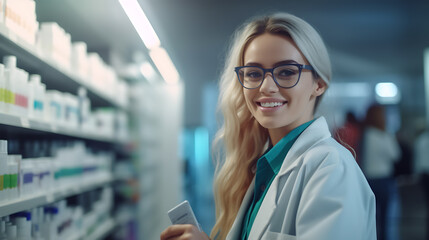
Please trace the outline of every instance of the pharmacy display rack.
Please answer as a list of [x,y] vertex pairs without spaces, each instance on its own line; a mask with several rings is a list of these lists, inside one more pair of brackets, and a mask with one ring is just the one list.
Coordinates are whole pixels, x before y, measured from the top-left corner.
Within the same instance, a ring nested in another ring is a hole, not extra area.
[[[88,90],[88,97],[91,101],[92,107],[112,107],[128,113],[128,107],[90,85],[82,78],[70,70],[63,67],[52,60],[45,57],[33,47],[18,38],[15,34],[11,32],[2,24],[0,24],[0,56],[13,55],[19,60],[18,67],[34,73],[40,73],[48,89],[53,89],[64,92],[72,93],[76,94],[81,86]],[[123,144],[123,142],[119,142],[113,137],[108,137],[101,135],[87,133],[78,129],[68,129],[58,125],[26,118],[5,113],[0,113],[0,133],[5,134],[2,138],[6,137],[10,135],[17,136],[44,134],[55,136],[61,136],[110,144]],[[78,195],[110,184],[114,181],[112,176],[104,179],[81,186],[74,186],[49,191],[31,196],[16,199],[0,203],[0,217],[7,216],[18,212],[53,203],[71,196]],[[116,220],[111,216],[108,219],[98,225],[98,227],[88,232],[79,233],[69,238],[70,240],[81,239],[101,239],[107,236],[116,226],[125,220]]]
[[17,199],[0,203],[0,217],[6,216],[11,214],[40,206],[49,204],[68,197],[79,194],[96,189],[112,182],[114,178],[110,177],[107,177],[98,181],[89,183],[83,186],[72,186],[60,189],[55,189],[46,193],[36,194],[32,196]]
[[86,132],[74,129],[70,129],[57,125],[30,119],[24,117],[16,116],[8,114],[0,113],[0,132],[4,131],[8,134],[26,134],[24,135],[40,134],[59,135],[72,137],[81,139],[90,140],[108,143],[116,143],[121,144],[117,140],[112,137],[93,134]]
[[78,76],[70,70],[63,67],[55,62],[51,59],[46,57],[28,44],[26,42],[19,39],[4,26],[0,23],[0,52],[16,56],[19,59],[18,66],[28,71],[43,73],[43,81],[50,89],[54,89],[65,92],[77,93],[80,86],[85,87],[88,91],[91,102],[94,107],[113,106],[126,111],[128,110],[126,106],[121,105],[115,100],[92,86],[87,84],[85,80]]

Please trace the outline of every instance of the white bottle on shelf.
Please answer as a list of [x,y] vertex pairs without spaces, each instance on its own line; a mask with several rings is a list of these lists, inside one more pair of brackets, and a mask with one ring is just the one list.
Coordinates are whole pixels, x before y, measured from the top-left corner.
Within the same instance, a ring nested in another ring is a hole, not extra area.
[[33,240],[44,240],[44,237],[43,239],[41,229],[43,222],[44,216],[44,212],[43,207],[38,207],[31,210],[32,214],[32,219],[31,224],[32,222],[31,230],[33,238]]
[[72,45],[71,63],[71,67],[72,71],[77,73],[78,76],[84,80],[87,80],[88,76],[88,63],[87,50],[87,46],[85,42],[74,42]]
[[7,153],[8,155],[7,148],[7,141],[5,140],[0,140],[0,202],[5,201],[7,197],[7,189],[5,189],[4,184],[5,175],[7,174]]
[[21,20],[21,15],[19,14],[19,10],[23,7],[21,1],[6,0],[6,12],[5,10],[6,17],[5,21],[6,25],[16,36],[20,36],[20,27],[19,23]]
[[17,60],[15,56],[4,56],[3,59],[3,63],[5,66],[5,113],[12,114],[16,115],[15,100],[14,101],[15,84],[17,76],[17,72],[16,64]]
[[63,68],[64,67],[67,69],[65,70],[70,70],[71,66],[71,56],[72,50],[71,35],[68,33],[64,31],[63,40],[61,43],[61,56],[63,64]]
[[16,6],[17,1],[9,0],[5,0],[5,9],[7,9],[7,11],[5,11],[5,25],[9,30],[14,32],[16,34],[17,29],[17,25],[14,19],[15,19],[14,16],[16,16]]
[[8,155],[8,162],[10,169],[10,185],[11,185],[9,193],[9,199],[17,199],[19,196],[19,171],[21,160],[21,155]]
[[36,188],[34,176],[34,159],[23,159],[21,162],[20,175],[19,188],[20,192],[20,196],[23,197],[31,196],[35,191],[39,193],[40,193],[40,189],[34,189]]
[[36,35],[38,27],[38,23],[36,19],[35,5],[35,1],[33,0],[26,0],[26,2],[25,11],[22,11],[22,15],[21,16],[23,21],[22,22],[23,35],[22,36],[25,41],[31,45],[35,44]]
[[40,75],[36,74],[32,74],[29,78],[29,84],[28,103],[28,117],[31,119],[37,119],[36,116],[36,111],[37,113],[39,107],[38,104],[37,95],[38,91],[38,87],[40,83],[40,79],[41,79]]
[[9,217],[8,216],[6,217],[2,217],[1,220],[1,225],[0,240],[8,240],[7,231],[7,226],[9,221]]
[[46,86],[44,83],[40,83],[38,87],[37,97],[39,102],[38,104],[39,110],[36,115],[37,119],[38,119],[41,121],[46,122],[47,109],[46,96]]
[[9,221],[6,225],[6,231],[7,239],[10,240],[17,240],[17,226],[13,224],[10,222]]
[[42,231],[42,236],[47,240],[53,240],[58,239],[58,228],[57,230],[58,224],[58,219],[59,211],[57,207],[47,207],[47,211],[46,211],[44,216],[45,218],[41,229]]
[[29,212],[23,212],[21,216],[15,217],[15,221],[17,228],[17,240],[30,240],[31,238],[31,213]]
[[41,83],[41,76],[37,74],[33,74],[29,76],[28,91],[28,117],[32,119],[35,119],[42,122],[45,121],[44,111],[45,107],[44,100],[45,96],[46,86],[45,85]]
[[2,113],[4,112],[5,98],[5,67],[1,62],[0,65],[0,112]]
[[43,122],[48,122],[49,124],[50,118],[49,105],[49,101],[50,101],[49,97],[47,93],[48,92],[46,89],[46,85],[42,83],[41,86],[41,94],[43,109],[43,114],[42,118]]
[[23,99],[23,109],[24,109],[23,113],[23,117],[24,117],[28,118],[28,114],[29,104],[28,100],[29,90],[29,73],[26,71],[23,72],[22,81],[22,94],[24,98]]
[[2,24],[4,23],[5,13],[5,0],[0,0],[0,23]]
[[59,26],[56,22],[45,22],[40,24],[40,30],[38,36],[38,41],[37,45],[41,52],[45,56],[57,67],[65,68],[68,70],[70,69],[71,55],[71,39],[70,34],[66,33],[63,28]]
[[82,129],[83,126],[88,120],[90,113],[90,101],[88,97],[87,96],[87,91],[85,88],[81,87],[80,87],[78,91],[79,107],[79,125]]
[[2,217],[0,220],[0,240],[5,240],[7,239],[6,230],[6,222]]
[[15,99],[16,115],[20,116],[21,117],[27,117],[28,113],[28,79],[29,73],[22,69],[17,69],[18,73],[17,72],[17,77],[14,81],[15,85]]
[[14,167],[11,161],[9,154],[6,158],[6,175],[8,179],[7,182],[8,182],[6,192],[5,190],[6,196],[6,200],[9,201],[13,199],[13,195],[14,195],[13,191],[14,191],[13,181]]
[[46,95],[47,105],[46,103],[47,111],[47,122],[54,125],[59,125],[59,124],[62,119],[62,108],[60,100],[60,92],[55,90],[48,90],[47,92],[46,90]]
[[54,50],[56,47],[54,39],[58,39],[58,30],[56,30],[60,27],[54,22],[45,22],[40,24],[40,29],[38,33],[37,44],[37,46],[40,50],[43,56],[51,60],[56,59],[52,56],[54,55]]

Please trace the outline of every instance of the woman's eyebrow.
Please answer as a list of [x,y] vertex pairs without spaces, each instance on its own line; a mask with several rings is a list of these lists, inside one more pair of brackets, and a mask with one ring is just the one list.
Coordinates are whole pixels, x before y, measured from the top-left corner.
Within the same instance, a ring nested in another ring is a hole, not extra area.
[[[287,60],[280,61],[274,64],[273,67],[275,67],[286,64],[297,64],[299,63],[294,60],[289,59]],[[245,66],[254,66],[263,67],[263,65],[259,63],[255,62],[249,62],[244,65]]]
[[285,60],[283,61],[282,61],[275,63],[273,67],[276,67],[281,65],[290,64],[297,64],[299,63],[294,60]]
[[262,64],[254,62],[250,62],[248,63],[247,63],[243,66],[255,66],[262,67]]

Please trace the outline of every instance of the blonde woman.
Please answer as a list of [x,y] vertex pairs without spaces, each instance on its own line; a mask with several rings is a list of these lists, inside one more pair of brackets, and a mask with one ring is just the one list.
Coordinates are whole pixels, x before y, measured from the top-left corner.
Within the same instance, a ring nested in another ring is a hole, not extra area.
[[[224,118],[223,127],[218,131],[216,144],[222,144],[224,156],[220,158],[215,181],[216,222],[211,234],[211,239],[236,239],[369,240],[376,239],[375,222],[375,198],[351,153],[331,137],[324,117],[314,118],[314,113],[322,96],[328,88],[331,76],[330,62],[326,48],[320,36],[308,23],[292,15],[282,13],[256,19],[248,23],[237,32],[228,56],[225,69],[220,84],[220,105]],[[200,232],[191,225],[172,225],[161,234],[161,239],[210,239],[207,235]]]

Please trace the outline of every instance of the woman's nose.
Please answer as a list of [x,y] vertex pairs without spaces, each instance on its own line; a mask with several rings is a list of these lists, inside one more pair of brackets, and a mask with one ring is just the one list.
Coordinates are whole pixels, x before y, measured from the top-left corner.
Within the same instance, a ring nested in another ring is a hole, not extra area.
[[260,88],[260,92],[270,93],[277,92],[279,89],[271,74],[266,74]]

